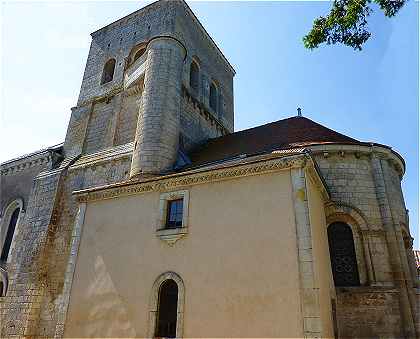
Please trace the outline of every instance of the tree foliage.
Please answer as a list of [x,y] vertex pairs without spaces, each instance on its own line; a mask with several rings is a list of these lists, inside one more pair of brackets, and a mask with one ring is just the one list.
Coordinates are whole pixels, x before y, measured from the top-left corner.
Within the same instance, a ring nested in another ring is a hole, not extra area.
[[[334,0],[332,8],[329,14],[325,17],[322,16],[314,20],[313,26],[311,30],[303,39],[305,47],[310,49],[317,48],[321,43],[331,44],[342,43],[357,50],[361,50],[363,45],[369,38],[371,34],[368,30],[368,26],[367,19],[372,11],[371,5],[372,0]],[[374,4],[376,2],[387,17],[393,17],[401,8],[407,0],[373,0]]]

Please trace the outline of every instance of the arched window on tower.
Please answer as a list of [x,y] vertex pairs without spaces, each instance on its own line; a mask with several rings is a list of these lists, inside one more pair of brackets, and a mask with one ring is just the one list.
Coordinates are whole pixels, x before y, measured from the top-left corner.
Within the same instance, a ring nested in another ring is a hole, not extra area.
[[191,63],[190,68],[190,86],[193,90],[197,92],[199,88],[199,67],[196,61],[194,59]]
[[101,85],[112,81],[113,79],[115,67],[115,63],[116,63],[115,59],[110,59],[105,63],[102,75]]
[[20,210],[20,208],[16,208],[13,212],[10,218],[9,224],[8,224],[6,233],[1,252],[0,260],[3,261],[7,261],[9,254],[15,230],[19,216]]
[[215,83],[213,81],[210,86],[210,96],[209,94],[210,107],[214,110],[212,111],[217,112],[218,94],[217,88]]
[[159,292],[158,305],[156,326],[155,331],[155,337],[175,338],[176,336],[177,327],[178,287],[177,283],[173,279],[168,279],[163,282],[160,287]]
[[352,230],[350,226],[342,222],[334,222],[328,228],[328,238],[332,271],[335,285],[339,287],[342,286],[359,286],[360,282],[353,236]]

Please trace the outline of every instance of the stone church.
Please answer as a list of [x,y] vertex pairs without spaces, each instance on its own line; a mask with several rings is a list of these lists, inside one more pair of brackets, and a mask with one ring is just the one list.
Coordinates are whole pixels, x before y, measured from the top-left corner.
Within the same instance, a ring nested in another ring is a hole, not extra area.
[[389,146],[357,140],[334,131],[300,115],[234,133],[233,80],[235,71],[186,3],[180,0],[161,0],[147,6],[94,32],[77,105],[73,108],[64,143],[1,164],[0,237],[0,274],[1,338],[119,337],[210,338],[418,338],[420,328],[417,312],[417,275],[408,218],[401,187],[405,166],[403,158]]

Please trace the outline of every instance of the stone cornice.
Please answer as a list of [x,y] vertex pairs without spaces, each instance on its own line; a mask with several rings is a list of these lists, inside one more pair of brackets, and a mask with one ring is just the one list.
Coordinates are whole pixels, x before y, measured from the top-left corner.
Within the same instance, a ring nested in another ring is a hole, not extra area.
[[72,108],[73,109],[94,104],[101,102],[109,102],[112,98],[118,94],[123,92],[124,90],[122,82],[120,83],[115,85],[103,94],[92,97],[88,97],[90,98],[84,100],[77,103],[77,106]]
[[29,168],[48,165],[50,161],[50,155],[46,152],[35,157],[25,158],[26,159],[21,159],[11,164],[3,165],[5,166],[2,165],[0,170],[1,176],[11,175],[29,169]]
[[26,155],[19,158],[8,161],[4,163],[0,164],[0,172],[1,176],[11,175],[34,167],[45,166],[51,165],[52,157],[52,153],[58,151],[62,146],[62,144],[56,146]]
[[199,114],[205,118],[206,120],[210,120],[212,124],[215,124],[217,128],[221,130],[223,136],[224,135],[232,133],[229,129],[224,126],[222,122],[209,111],[204,106],[194,95],[189,92],[185,85],[182,85],[182,95],[186,98],[187,102],[191,102],[194,108],[197,112]]
[[123,196],[135,195],[147,192],[157,191],[161,192],[176,189],[182,187],[220,181],[236,178],[271,173],[287,169],[306,166],[308,162],[312,162],[310,155],[301,153],[288,156],[281,156],[273,154],[258,158],[257,160],[251,158],[237,163],[226,165],[221,164],[210,168],[200,169],[138,181],[127,181],[127,182],[73,192],[79,202],[86,202],[117,198]]
[[131,157],[134,146],[133,142],[117,146],[104,150],[90,154],[84,155],[78,159],[75,163],[70,166],[70,170],[77,169],[113,160],[119,159],[125,157]]
[[384,145],[372,143],[354,144],[332,143],[327,144],[316,144],[305,146],[312,151],[310,152],[313,154],[323,153],[326,158],[331,154],[339,153],[342,156],[352,154],[357,157],[361,155],[376,156],[381,159],[385,159],[389,161],[391,165],[395,167],[402,178],[405,172],[405,164],[404,160],[401,155],[400,155],[389,147]]

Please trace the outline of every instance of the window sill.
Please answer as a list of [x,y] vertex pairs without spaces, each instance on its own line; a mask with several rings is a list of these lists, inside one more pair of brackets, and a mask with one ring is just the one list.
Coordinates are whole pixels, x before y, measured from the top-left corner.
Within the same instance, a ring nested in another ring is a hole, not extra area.
[[157,237],[161,239],[163,241],[167,242],[169,246],[173,246],[178,240],[187,235],[188,231],[188,227],[178,227],[180,228],[175,228],[161,229],[157,230],[156,233]]

